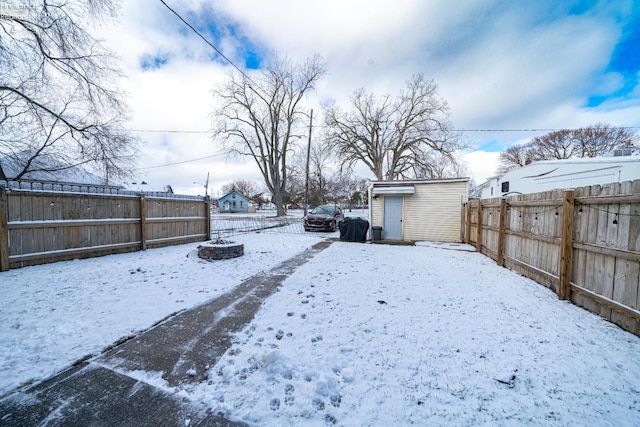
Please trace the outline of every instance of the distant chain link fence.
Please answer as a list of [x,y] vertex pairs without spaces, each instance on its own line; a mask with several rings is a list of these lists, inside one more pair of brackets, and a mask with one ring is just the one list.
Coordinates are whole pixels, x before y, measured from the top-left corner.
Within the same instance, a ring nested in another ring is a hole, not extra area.
[[[211,238],[225,237],[252,232],[268,232],[279,233],[306,234],[304,228],[302,211],[293,213],[291,216],[279,217],[275,217],[275,212],[267,214],[223,214],[213,213],[211,216]],[[368,211],[360,209],[348,210],[343,211],[346,217],[360,217],[366,219],[368,218]]]
[[288,217],[246,216],[224,216],[212,215],[211,222],[211,238],[224,237],[251,232],[270,232],[300,234],[304,234],[303,218]]

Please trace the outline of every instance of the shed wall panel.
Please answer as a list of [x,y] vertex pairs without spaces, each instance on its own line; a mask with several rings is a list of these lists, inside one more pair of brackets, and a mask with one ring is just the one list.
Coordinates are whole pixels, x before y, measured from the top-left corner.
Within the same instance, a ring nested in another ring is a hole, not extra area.
[[404,207],[404,240],[411,240],[444,241],[451,242],[460,240],[460,205],[466,200],[467,186],[466,182],[450,183],[417,184],[415,194],[411,196],[405,196]]
[[378,226],[382,227],[384,219],[384,198],[380,196],[371,200],[371,226]]
[[[460,241],[460,210],[463,202],[467,201],[467,182],[435,182],[413,183],[415,190],[415,194],[403,196],[403,234],[402,239],[408,241],[438,241],[455,242]],[[384,196],[380,196],[371,199],[371,226],[384,226]]]

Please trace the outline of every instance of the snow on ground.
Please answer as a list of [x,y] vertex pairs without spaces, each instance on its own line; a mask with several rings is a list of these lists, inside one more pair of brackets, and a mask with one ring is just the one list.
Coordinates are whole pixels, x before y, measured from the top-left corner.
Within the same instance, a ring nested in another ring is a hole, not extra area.
[[[394,246],[336,242],[294,272],[265,304],[252,323],[235,336],[235,343],[209,372],[208,382],[175,390],[177,394],[252,425],[523,425],[638,425],[640,413],[640,339],[567,302],[559,301],[550,290],[503,268],[463,245]],[[32,378],[44,378],[87,354],[95,354],[119,338],[146,328],[173,312],[194,306],[232,288],[245,278],[266,269],[312,245],[327,234],[285,235],[263,233],[233,237],[246,245],[244,258],[211,263],[187,256],[198,244],[13,270],[0,274],[0,394]],[[134,375],[161,386],[162,379],[139,372]]]
[[86,356],[99,354],[101,350],[120,339],[144,330],[171,314],[197,305],[228,291],[253,275],[269,269],[282,261],[303,251],[325,237],[278,234],[233,236],[233,241],[245,244],[245,256],[216,263],[197,258],[197,243],[167,247],[138,252],[21,268],[0,273],[0,389],[1,395],[28,381],[46,378]]
[[258,425],[479,425],[639,425],[640,410],[640,339],[569,303],[559,301],[551,291],[498,265],[480,254],[425,247],[371,245],[337,242],[289,277],[276,295],[269,299],[252,324],[236,336],[236,343],[209,373],[209,383],[183,391],[192,399],[197,399],[232,418]]

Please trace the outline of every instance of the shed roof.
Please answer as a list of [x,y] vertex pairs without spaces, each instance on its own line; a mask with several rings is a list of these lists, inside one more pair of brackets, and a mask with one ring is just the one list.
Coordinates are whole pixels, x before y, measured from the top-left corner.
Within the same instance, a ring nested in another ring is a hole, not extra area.
[[462,177],[460,178],[454,178],[432,179],[408,180],[371,180],[370,183],[371,185],[376,187],[389,186],[403,186],[410,185],[431,184],[446,183],[463,182],[467,182],[471,179],[468,177]]

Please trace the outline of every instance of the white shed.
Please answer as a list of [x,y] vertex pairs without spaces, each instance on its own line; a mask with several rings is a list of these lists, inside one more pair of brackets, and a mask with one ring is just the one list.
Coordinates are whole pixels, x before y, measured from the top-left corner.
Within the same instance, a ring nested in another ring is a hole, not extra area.
[[412,241],[428,241],[459,242],[461,226],[461,207],[468,199],[468,184],[469,178],[390,181],[371,181],[369,189],[369,215],[372,228],[377,227],[382,227],[381,240]]

